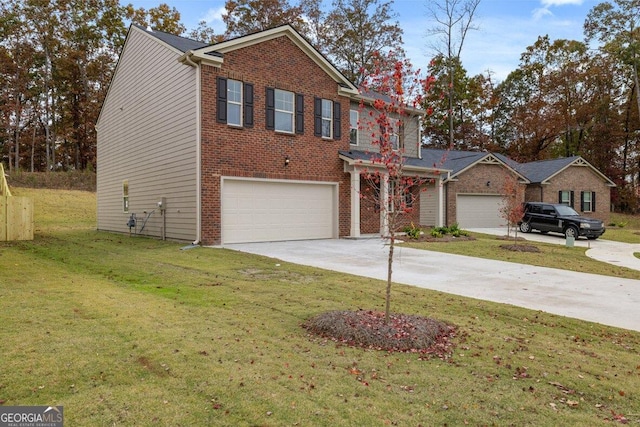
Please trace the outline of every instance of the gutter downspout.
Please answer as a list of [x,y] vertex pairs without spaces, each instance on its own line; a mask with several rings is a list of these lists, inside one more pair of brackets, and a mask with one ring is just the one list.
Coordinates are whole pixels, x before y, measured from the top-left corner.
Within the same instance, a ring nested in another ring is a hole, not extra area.
[[196,104],[195,108],[196,112],[196,238],[192,244],[195,245],[199,245],[201,241],[202,215],[201,211],[202,207],[201,196],[202,191],[201,184],[201,98],[201,74],[199,64],[193,61],[192,57],[194,53],[192,50],[188,50],[180,59],[180,61],[194,68],[196,73]]

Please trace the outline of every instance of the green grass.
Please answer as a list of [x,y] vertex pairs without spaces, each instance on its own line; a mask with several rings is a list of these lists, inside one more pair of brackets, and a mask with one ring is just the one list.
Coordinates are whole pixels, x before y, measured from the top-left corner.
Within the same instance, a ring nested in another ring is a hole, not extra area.
[[29,242],[0,243],[0,367],[0,400],[6,405],[64,405],[66,426],[219,425],[223,426],[342,425],[516,425],[520,426],[607,425],[623,416],[633,425],[640,422],[640,333],[528,310],[399,285],[393,286],[393,311],[430,316],[458,325],[457,347],[451,360],[419,360],[417,355],[366,351],[310,338],[300,326],[308,318],[324,311],[363,308],[382,309],[385,283],[221,249],[179,250],[184,244],[96,232],[94,193],[16,189],[13,194],[34,196],[36,209],[36,240]]
[[554,268],[640,280],[640,271],[618,266],[595,260],[586,256],[587,248],[579,247],[568,247],[563,245],[526,241],[519,241],[518,244],[535,246],[541,251],[536,253],[514,251],[501,248],[501,246],[513,244],[513,240],[502,240],[497,236],[478,233],[468,233],[476,240],[445,242],[414,242],[408,241],[402,245],[415,248],[468,256],[514,262],[524,264]]
[[619,214],[615,213],[611,215],[611,221],[606,225],[607,229],[603,237],[604,239],[636,244],[640,243],[640,215]]

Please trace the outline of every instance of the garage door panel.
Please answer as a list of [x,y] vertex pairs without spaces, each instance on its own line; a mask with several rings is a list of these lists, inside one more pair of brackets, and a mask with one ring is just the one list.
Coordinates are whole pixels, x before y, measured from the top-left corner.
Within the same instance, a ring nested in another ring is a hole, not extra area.
[[457,209],[456,211],[458,224],[462,228],[493,228],[502,226],[505,222],[500,213],[500,209],[503,202],[502,196],[490,195],[457,195]]
[[275,182],[225,179],[223,187],[222,208],[222,221],[223,243],[232,243],[283,240],[294,240],[324,238],[332,238],[334,234],[335,203],[334,198],[335,185],[322,183],[291,183],[279,181]]

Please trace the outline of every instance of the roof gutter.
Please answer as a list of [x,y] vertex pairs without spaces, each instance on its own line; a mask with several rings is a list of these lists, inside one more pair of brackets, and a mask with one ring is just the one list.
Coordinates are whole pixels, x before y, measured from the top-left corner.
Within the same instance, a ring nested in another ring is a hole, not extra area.
[[195,68],[197,68],[198,64],[192,60],[192,58],[194,54],[193,50],[189,50],[183,54],[179,59],[179,61]]

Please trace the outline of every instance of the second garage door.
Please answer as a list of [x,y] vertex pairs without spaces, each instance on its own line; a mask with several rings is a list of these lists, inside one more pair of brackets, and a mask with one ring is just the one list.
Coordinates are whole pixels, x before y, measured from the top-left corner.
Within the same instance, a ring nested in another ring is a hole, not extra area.
[[328,183],[246,180],[224,178],[222,189],[222,243],[232,243],[312,239],[331,238],[336,237],[336,219],[337,215],[336,202],[337,185]]
[[507,222],[500,216],[500,209],[503,202],[502,196],[488,195],[457,195],[457,209],[456,211],[458,224],[462,228],[493,228],[502,226]]

